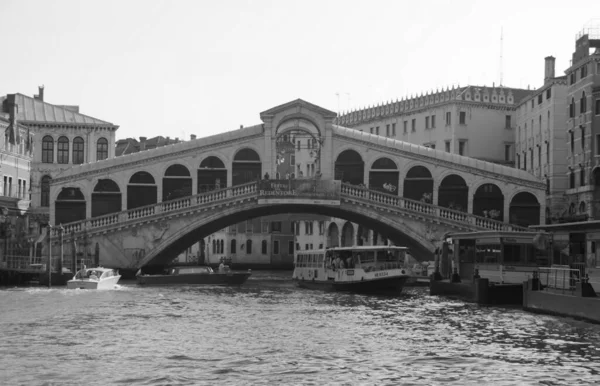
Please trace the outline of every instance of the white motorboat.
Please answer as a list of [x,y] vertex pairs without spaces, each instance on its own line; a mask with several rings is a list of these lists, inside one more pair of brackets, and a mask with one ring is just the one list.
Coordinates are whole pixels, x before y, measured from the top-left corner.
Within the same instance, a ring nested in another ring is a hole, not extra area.
[[94,268],[86,268],[79,270],[73,278],[67,282],[67,289],[97,289],[101,290],[110,289],[114,289],[121,277],[118,272],[109,268],[98,267]]

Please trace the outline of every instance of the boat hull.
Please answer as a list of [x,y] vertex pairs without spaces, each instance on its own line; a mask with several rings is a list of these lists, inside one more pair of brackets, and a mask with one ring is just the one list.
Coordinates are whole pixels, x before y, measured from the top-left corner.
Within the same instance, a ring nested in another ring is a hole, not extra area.
[[251,273],[245,272],[231,272],[229,273],[195,274],[163,275],[141,275],[137,276],[137,283],[140,285],[211,285],[230,286],[241,285],[251,276]]
[[85,279],[75,279],[67,281],[67,289],[90,289],[105,290],[114,289],[121,277],[120,275],[116,275],[99,281],[95,280]]
[[407,276],[397,276],[393,277],[387,277],[378,279],[361,281],[351,281],[337,282],[334,280],[310,280],[294,279],[299,287],[303,288],[345,292],[370,293],[400,294],[408,278]]

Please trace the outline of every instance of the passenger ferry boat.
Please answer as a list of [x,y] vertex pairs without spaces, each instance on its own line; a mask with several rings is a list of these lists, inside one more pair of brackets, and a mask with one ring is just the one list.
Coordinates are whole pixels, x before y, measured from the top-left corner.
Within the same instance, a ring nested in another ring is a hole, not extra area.
[[492,283],[515,284],[521,284],[529,278],[533,277],[533,272],[538,271],[542,267],[550,267],[552,263],[550,256],[550,247],[549,242],[550,236],[542,232],[487,231],[478,231],[476,232],[460,232],[447,234],[447,239],[453,252],[452,260],[462,279],[471,280],[476,269],[481,278],[486,278]]
[[407,248],[398,246],[355,246],[351,247],[339,247],[317,250],[296,251],[295,256],[295,267],[292,279],[301,287],[306,288],[367,293],[371,292],[392,293],[396,294],[400,293],[409,276],[403,266]]

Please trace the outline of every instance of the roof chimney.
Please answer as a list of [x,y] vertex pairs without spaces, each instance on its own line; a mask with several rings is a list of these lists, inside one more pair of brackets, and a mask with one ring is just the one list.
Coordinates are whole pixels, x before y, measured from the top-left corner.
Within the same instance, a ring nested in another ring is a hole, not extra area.
[[146,150],[146,143],[147,137],[139,137],[140,141],[140,151],[142,151]]
[[240,129],[243,129],[245,127],[242,125],[240,125]]
[[545,75],[544,80],[547,81],[555,77],[555,59],[553,56],[549,56],[545,58]]
[[196,135],[195,134],[191,134],[190,137],[191,140],[195,140],[196,139]]
[[34,99],[36,99],[42,101],[44,100],[44,85],[40,86],[38,86],[39,93],[36,95],[34,95]]

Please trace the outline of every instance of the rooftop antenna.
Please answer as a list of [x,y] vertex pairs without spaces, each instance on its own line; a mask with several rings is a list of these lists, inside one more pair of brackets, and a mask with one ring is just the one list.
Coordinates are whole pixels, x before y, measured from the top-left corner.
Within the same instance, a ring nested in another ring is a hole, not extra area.
[[501,37],[500,41],[501,45],[500,50],[500,63],[499,67],[500,75],[500,79],[499,86],[502,87],[503,85],[503,27],[501,27]]

